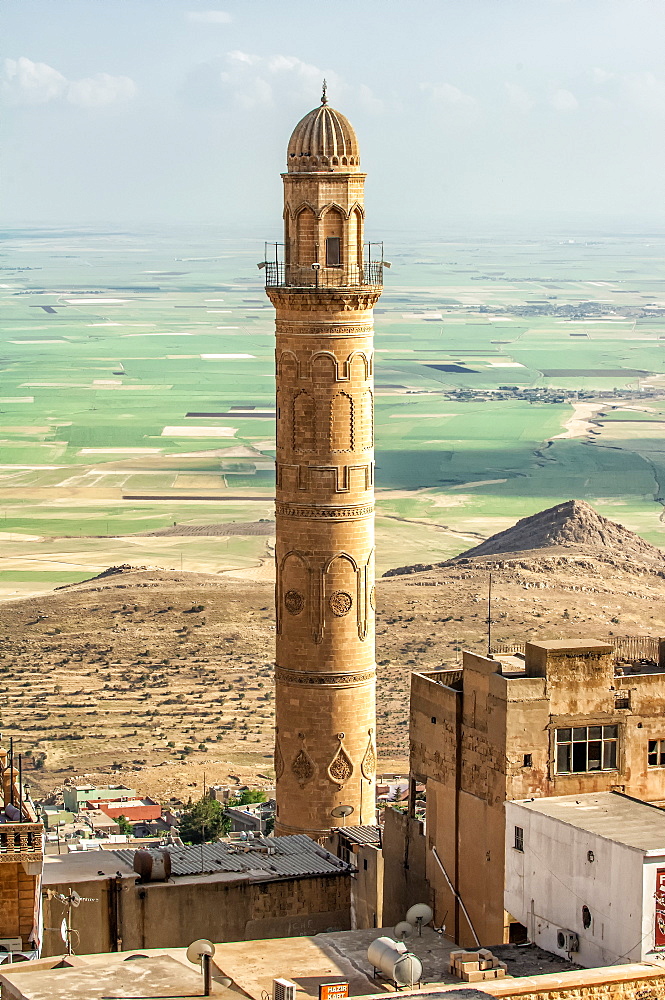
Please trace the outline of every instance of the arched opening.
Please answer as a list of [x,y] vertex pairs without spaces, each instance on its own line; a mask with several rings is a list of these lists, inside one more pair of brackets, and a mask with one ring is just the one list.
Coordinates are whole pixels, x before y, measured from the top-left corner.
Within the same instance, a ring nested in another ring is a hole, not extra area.
[[317,226],[315,213],[308,207],[304,207],[298,214],[296,220],[296,239],[295,239],[297,259],[294,263],[302,267],[310,267],[316,261],[316,236]]
[[322,224],[325,253],[325,267],[340,267],[343,263],[344,218],[342,214],[337,208],[333,207],[327,211],[322,220]]

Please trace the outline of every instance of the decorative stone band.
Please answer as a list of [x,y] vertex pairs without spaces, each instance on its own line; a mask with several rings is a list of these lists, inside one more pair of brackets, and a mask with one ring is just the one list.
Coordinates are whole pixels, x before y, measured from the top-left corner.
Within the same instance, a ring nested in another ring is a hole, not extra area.
[[266,293],[274,306],[278,309],[282,307],[292,311],[305,312],[315,315],[317,311],[329,313],[335,311],[340,312],[369,310],[375,305],[381,294],[382,289],[378,287],[371,289],[354,290],[353,288],[314,288],[310,286],[304,287],[274,287],[266,287]]
[[326,507],[307,505],[298,505],[283,503],[276,501],[276,514],[280,516],[313,519],[332,520],[344,520],[367,517],[374,514],[374,505],[344,506]]
[[375,681],[376,672],[374,667],[360,671],[346,672],[325,672],[297,671],[277,666],[275,670],[275,680],[286,684],[335,687],[336,688],[346,688],[363,685]]
[[305,336],[316,339],[334,337],[346,339],[359,337],[371,339],[374,332],[373,326],[365,324],[351,325],[342,325],[332,322],[328,325],[319,325],[304,321],[300,324],[281,320],[276,320],[276,336]]

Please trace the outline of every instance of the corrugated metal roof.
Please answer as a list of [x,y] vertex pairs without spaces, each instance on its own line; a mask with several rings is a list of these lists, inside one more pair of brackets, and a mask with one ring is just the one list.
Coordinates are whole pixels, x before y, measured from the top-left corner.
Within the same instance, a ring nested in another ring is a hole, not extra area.
[[337,833],[349,841],[359,844],[376,845],[380,845],[381,841],[381,832],[379,826],[364,825],[366,826],[359,826],[338,828]]
[[[252,841],[240,842],[228,842],[180,847],[168,844],[166,848],[171,854],[172,875],[181,876],[222,872],[243,874],[252,879],[281,878],[350,873],[356,869],[336,857],[305,835],[279,837],[255,837]],[[135,851],[125,849],[112,852],[132,867]],[[263,852],[260,848],[275,848],[275,854]],[[157,855],[157,851],[151,848],[151,853]]]

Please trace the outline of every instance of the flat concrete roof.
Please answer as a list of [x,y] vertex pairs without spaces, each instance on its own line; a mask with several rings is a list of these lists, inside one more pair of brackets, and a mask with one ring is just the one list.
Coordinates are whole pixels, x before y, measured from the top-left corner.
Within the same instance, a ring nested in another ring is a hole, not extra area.
[[[172,1000],[187,1000],[201,997],[203,990],[202,975],[194,967],[186,968],[183,963],[167,955],[153,956],[122,961],[110,961],[108,955],[104,964],[59,969],[55,968],[23,972],[3,971],[0,975],[3,999],[10,1000],[99,1000],[116,997],[149,998],[168,998]],[[230,994],[228,990],[213,981],[212,995]]]
[[114,876],[119,872],[126,877],[132,876],[138,878],[137,874],[130,865],[117,856],[115,852],[103,850],[87,850],[79,852],[65,853],[58,855],[45,855],[44,859],[43,882],[44,886],[55,885],[69,881],[73,883],[97,879],[107,879]]
[[513,801],[510,805],[517,805],[531,812],[545,815],[565,824],[646,853],[665,854],[665,812],[658,807],[632,798],[619,792],[609,791]]
[[[373,970],[367,958],[367,950],[372,941],[381,936],[394,937],[394,927],[317,934],[311,937],[295,937],[221,943],[216,945],[214,961],[221,973],[232,979],[238,988],[254,1000],[260,1000],[265,991],[271,996],[273,978],[285,977],[296,983],[298,1000],[318,999],[319,984],[329,982],[348,981],[350,996],[385,993],[386,980],[373,980]],[[457,945],[425,926],[420,937],[416,932],[407,939],[407,947],[420,958],[423,965],[423,982],[459,984],[459,980],[449,974],[449,953]]]
[[614,653],[614,646],[606,642],[595,640],[579,640],[570,639],[564,640],[527,641],[526,645],[547,651],[556,652],[573,651],[593,651]]

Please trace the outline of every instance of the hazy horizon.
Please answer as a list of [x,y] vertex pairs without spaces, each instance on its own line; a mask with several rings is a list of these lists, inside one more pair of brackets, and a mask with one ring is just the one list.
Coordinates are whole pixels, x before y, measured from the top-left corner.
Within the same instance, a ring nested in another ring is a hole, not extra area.
[[278,230],[281,216],[281,179],[287,140],[296,122],[319,101],[322,77],[328,78],[330,103],[348,116],[359,134],[363,166],[368,173],[367,199],[369,230],[455,233],[464,229],[575,231],[579,233],[657,232],[664,222],[661,164],[665,158],[665,80],[661,52],[665,6],[648,0],[430,0],[355,3],[340,0],[331,8],[292,0],[278,7],[264,0],[211,3],[198,0],[99,0],[6,0],[1,13],[3,122],[1,204],[5,226],[137,227],[205,223],[246,231]]

